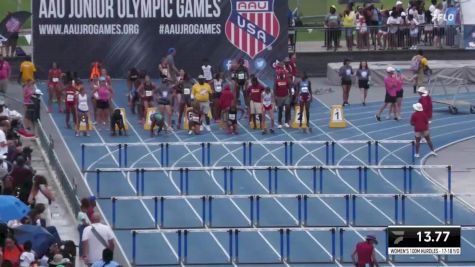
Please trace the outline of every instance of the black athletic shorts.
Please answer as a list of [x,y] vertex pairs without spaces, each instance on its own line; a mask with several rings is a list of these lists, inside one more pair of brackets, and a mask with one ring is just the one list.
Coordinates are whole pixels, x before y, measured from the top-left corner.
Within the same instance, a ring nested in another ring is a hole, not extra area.
[[385,98],[385,103],[396,103],[396,101],[397,97],[395,96],[390,96],[387,92]]
[[369,89],[369,81],[367,80],[359,80],[358,82],[359,88]]

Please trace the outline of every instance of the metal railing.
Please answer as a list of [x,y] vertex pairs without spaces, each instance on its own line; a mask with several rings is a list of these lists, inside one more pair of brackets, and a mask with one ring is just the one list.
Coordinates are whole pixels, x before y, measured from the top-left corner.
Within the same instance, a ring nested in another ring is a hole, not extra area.
[[57,177],[60,186],[63,191],[70,206],[75,214],[80,210],[80,201],[78,197],[77,190],[77,184],[74,178],[70,179],[66,173],[66,172],[61,164],[58,156],[54,150],[54,144],[53,139],[44,129],[40,121],[38,121],[37,133],[38,133],[39,140],[45,152],[51,166]]
[[406,49],[431,48],[459,48],[463,43],[463,35],[461,32],[461,25],[449,25],[441,27],[435,27],[431,24],[421,24],[414,27],[407,25],[362,26],[346,27],[341,26],[336,28],[320,27],[300,27],[290,28],[288,42],[290,52],[297,52],[297,43],[309,41],[313,41],[318,43],[320,47],[315,47],[316,51],[359,50],[389,50]]

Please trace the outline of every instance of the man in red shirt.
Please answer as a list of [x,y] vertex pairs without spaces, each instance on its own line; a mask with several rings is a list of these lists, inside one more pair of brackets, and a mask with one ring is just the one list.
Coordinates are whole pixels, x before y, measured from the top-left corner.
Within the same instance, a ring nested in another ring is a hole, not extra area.
[[423,110],[427,117],[430,125],[432,118],[432,111],[433,111],[431,95],[430,97],[428,90],[424,87],[420,87],[418,90],[420,97],[418,102],[422,104]]
[[248,88],[248,92],[250,99],[250,111],[251,117],[253,124],[253,128],[255,129],[259,128],[259,126],[262,120],[261,114],[262,110],[262,94],[264,90],[265,89],[263,85],[259,83],[258,79],[254,76],[251,80],[251,84]]
[[65,100],[65,108],[66,122],[66,126],[68,129],[71,128],[70,123],[70,115],[72,115],[74,124],[76,124],[76,113],[77,97],[78,91],[76,86],[76,82],[74,80],[65,88],[64,92]]
[[420,142],[423,136],[426,140],[428,145],[431,150],[431,154],[435,156],[437,155],[435,151],[430,137],[429,126],[429,121],[426,114],[424,113],[422,103],[417,103],[412,105],[415,111],[411,117],[410,123],[414,127],[416,148],[415,157],[418,158],[419,156]]
[[282,127],[282,113],[285,106],[285,127],[289,129],[290,113],[290,88],[291,88],[289,79],[284,75],[279,75],[276,80],[274,85],[275,101],[276,105],[278,109],[278,128],[281,129]]
[[367,235],[369,236],[366,236],[366,240],[358,243],[352,255],[352,260],[353,264],[357,267],[364,267],[368,266],[373,267],[378,267],[379,265],[377,261],[376,260],[374,246],[378,244],[377,238],[371,235]]

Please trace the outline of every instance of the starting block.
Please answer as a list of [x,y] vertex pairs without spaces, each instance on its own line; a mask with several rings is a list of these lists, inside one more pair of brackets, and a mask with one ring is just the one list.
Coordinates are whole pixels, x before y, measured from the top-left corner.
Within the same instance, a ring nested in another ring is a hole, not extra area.
[[[127,120],[125,108],[117,108],[119,109],[122,116],[125,130],[128,131],[128,120]],[[115,129],[117,131],[119,131],[119,129],[116,124]]]
[[305,106],[304,108],[302,112],[303,112],[302,122],[302,126],[300,127],[299,127],[300,123],[299,117],[300,115],[300,106],[298,105],[297,104],[294,108],[295,112],[294,115],[295,113],[294,119],[291,126],[292,128],[307,128],[307,119],[305,111]]
[[84,132],[93,130],[93,127],[89,118],[89,114],[87,113],[81,113],[81,114],[78,118],[79,126],[79,130],[80,132]]
[[346,128],[347,125],[345,120],[344,117],[344,110],[342,106],[340,105],[333,105],[331,109],[330,116],[329,128]]
[[192,107],[188,107],[186,108],[185,109],[183,123],[183,129],[188,130],[189,130],[189,114],[193,109]]
[[150,116],[157,111],[157,108],[155,107],[150,107],[152,108],[148,108],[146,112],[144,127],[144,130],[150,130],[151,128],[151,123]]
[[251,113],[251,116],[256,116],[256,119],[257,127],[255,127],[254,123],[252,119],[251,117],[250,120],[249,125],[251,129],[261,129],[261,124],[260,115],[262,114],[254,114],[252,115]]

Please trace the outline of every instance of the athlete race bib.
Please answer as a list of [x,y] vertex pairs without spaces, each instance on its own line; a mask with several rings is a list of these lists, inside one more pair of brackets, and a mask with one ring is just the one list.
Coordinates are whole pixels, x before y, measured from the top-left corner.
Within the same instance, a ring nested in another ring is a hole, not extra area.
[[53,79],[52,77],[52,81],[55,83],[59,82],[59,78],[54,77]]
[[238,76],[239,81],[240,80],[244,80],[245,78],[245,74],[243,73],[239,73]]
[[162,98],[167,98],[168,94],[168,91],[162,91]]
[[222,91],[222,87],[219,83],[218,85],[216,85],[215,91],[219,93]]
[[168,76],[168,69],[162,69],[162,73],[164,76]]
[[365,71],[364,70],[361,74],[362,77],[365,78],[368,76],[368,73]]
[[145,91],[145,96],[147,97],[151,97],[152,95],[152,91],[148,90]]
[[301,93],[306,93],[304,94],[309,93],[309,91],[308,87],[305,86],[301,88]]
[[346,75],[349,76],[351,75],[351,70],[350,69],[346,69]]
[[191,91],[190,88],[184,88],[184,94],[186,95],[190,95]]
[[199,122],[199,118],[200,120],[199,116],[192,116],[192,121],[195,122]]
[[68,94],[66,97],[66,101],[69,102],[74,102],[74,95]]
[[235,120],[236,118],[236,114],[229,114],[228,118],[230,119],[228,120]]

